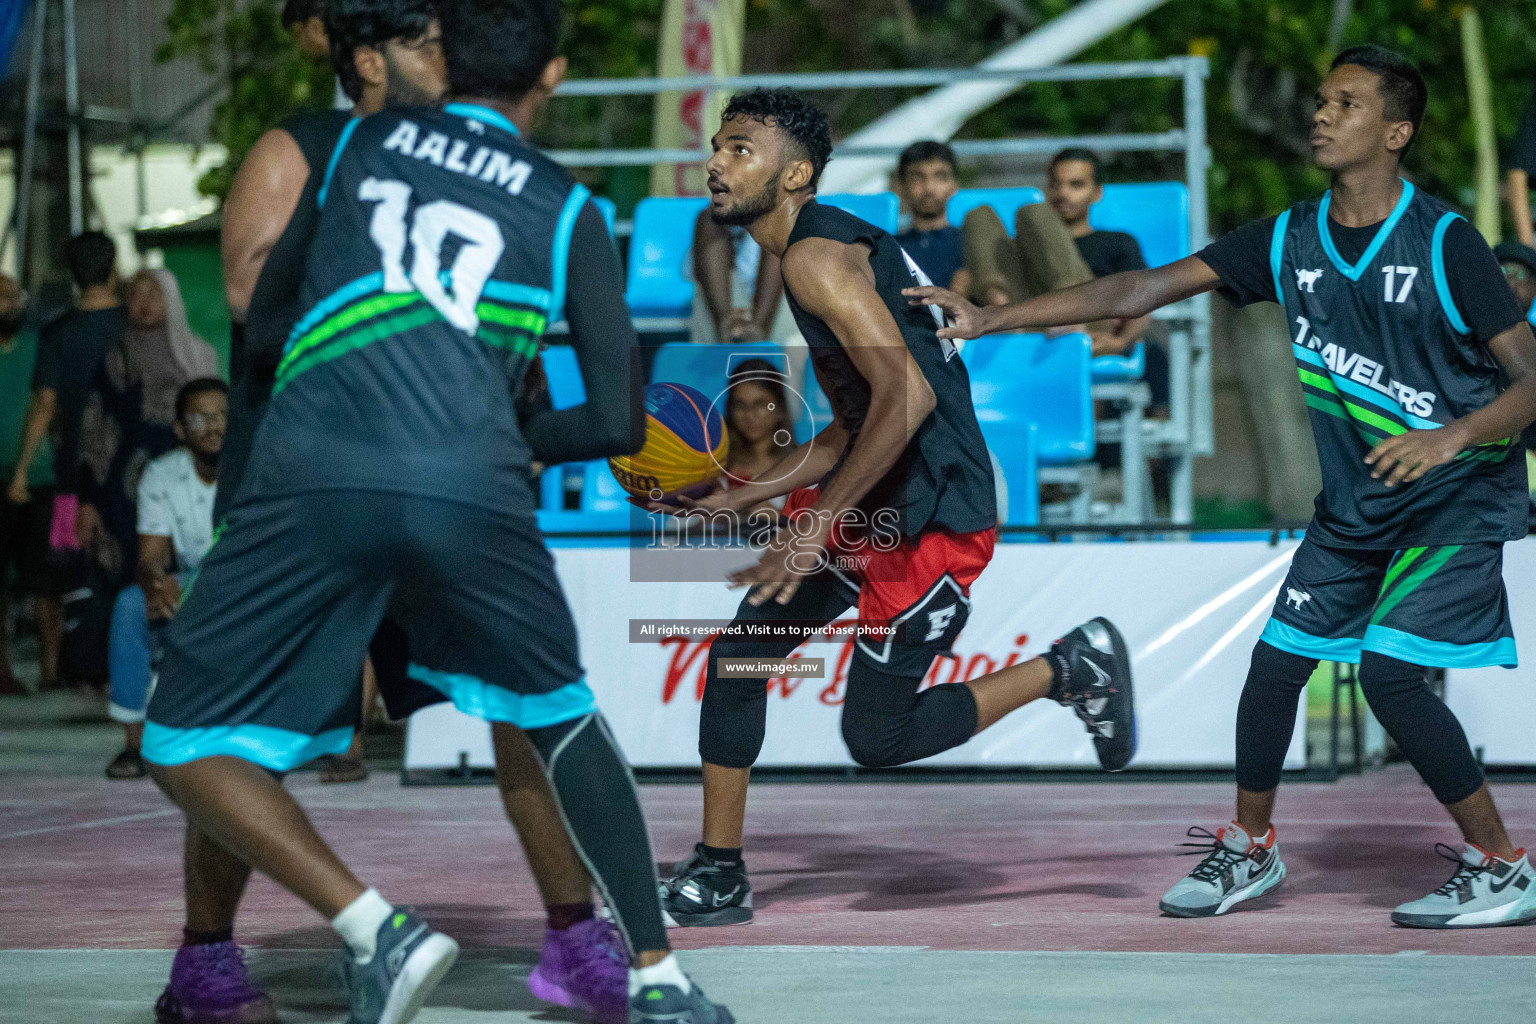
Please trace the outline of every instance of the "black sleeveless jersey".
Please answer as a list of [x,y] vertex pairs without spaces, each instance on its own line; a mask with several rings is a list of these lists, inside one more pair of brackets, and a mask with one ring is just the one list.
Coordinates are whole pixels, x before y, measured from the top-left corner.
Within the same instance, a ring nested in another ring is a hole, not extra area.
[[305,259],[318,219],[317,193],[328,159],[351,114],[345,111],[319,109],[296,112],[281,127],[295,140],[310,169],[309,178],[293,214],[265,260],[252,294],[245,323],[231,324],[229,420],[220,460],[220,484],[214,506],[215,523],[221,519],[237,495],[272,384],[272,372],[296,317]]
[[[910,307],[901,289],[931,282],[889,234],[837,208],[811,202],[802,208],[789,239],[789,248],[804,238],[818,237],[867,246],[876,288],[899,327],[908,350],[933,391],[937,403],[896,464],[867,494],[858,506],[869,516],[883,508],[897,511],[901,534],[911,537],[937,526],[964,533],[996,526],[996,494],[990,459],[973,409],[968,374],[954,343],[935,334],[943,319],[934,307]],[[816,376],[852,439],[862,426],[869,409],[871,389],[826,323],[800,306],[786,284],[786,295],[797,324],[807,344]]]
[[1442,247],[1444,232],[1459,215],[1405,181],[1400,201],[1357,264],[1345,264],[1327,228],[1329,196],[1296,205],[1277,219],[1272,237],[1271,264],[1276,292],[1290,322],[1292,345],[1316,441],[1323,481],[1309,535],[1324,543],[1356,548],[1385,549],[1511,540],[1524,536],[1527,516],[1526,469],[1517,437],[1472,448],[1411,484],[1389,488],[1373,478],[1364,456],[1382,439],[1414,429],[1435,429],[1489,404],[1500,392],[1500,368],[1490,352],[1469,334],[1447,286]]
[[347,123],[318,191],[319,221],[305,265],[300,316],[286,343],[250,470],[250,493],[277,494],[329,489],[397,491],[504,509],[531,502],[526,471],[530,453],[519,429],[512,399],[548,322],[562,315],[571,229],[589,193],[556,164],[523,143],[511,121],[487,107],[455,103],[442,107],[393,110]]

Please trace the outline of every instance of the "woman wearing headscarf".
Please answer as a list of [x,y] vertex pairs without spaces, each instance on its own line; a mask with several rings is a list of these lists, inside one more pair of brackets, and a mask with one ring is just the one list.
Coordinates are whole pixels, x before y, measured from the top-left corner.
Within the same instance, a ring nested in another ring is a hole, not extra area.
[[81,513],[77,521],[80,540],[117,581],[131,581],[137,562],[136,502],[139,479],[147,463],[178,445],[174,430],[175,396],[183,385],[194,379],[219,375],[215,351],[191,330],[176,277],[166,270],[143,270],[133,277],[128,290],[129,329],[120,343],[109,350],[93,384],[82,421],[80,447]]

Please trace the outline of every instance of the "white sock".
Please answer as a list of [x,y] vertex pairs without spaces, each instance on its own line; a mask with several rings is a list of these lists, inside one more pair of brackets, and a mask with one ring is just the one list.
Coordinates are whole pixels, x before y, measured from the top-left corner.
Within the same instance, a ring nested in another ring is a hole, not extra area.
[[358,963],[366,963],[371,960],[375,951],[378,930],[389,917],[394,908],[374,889],[370,888],[342,911],[331,922],[333,929],[343,938]]
[[628,986],[631,998],[639,993],[641,989],[649,985],[668,985],[677,987],[686,993],[691,991],[691,983],[682,970],[674,954],[670,954],[658,963],[649,967],[630,970]]

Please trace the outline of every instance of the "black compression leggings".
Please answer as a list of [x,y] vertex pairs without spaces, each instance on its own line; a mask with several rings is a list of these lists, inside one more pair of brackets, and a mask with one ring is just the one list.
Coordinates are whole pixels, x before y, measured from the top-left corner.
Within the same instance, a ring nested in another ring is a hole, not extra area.
[[[1362,653],[1359,672],[1361,690],[1374,715],[1442,804],[1458,803],[1475,793],[1483,783],[1483,775],[1458,720],[1428,687],[1425,668],[1370,651]],[[1318,660],[1293,654],[1259,641],[1239,705],[1237,723],[1237,783],[1249,792],[1266,792],[1278,786],[1285,754],[1293,733],[1299,698]]]
[[[965,742],[975,733],[978,717],[974,696],[964,684],[944,684],[919,692],[922,676],[891,675],[861,650],[856,649],[849,668],[841,726],[843,738],[855,762],[867,767],[893,767],[936,754]],[[767,699],[767,678],[720,678],[717,665],[720,658],[785,658],[799,645],[796,639],[771,640],[716,640],[710,647],[706,685],[701,710],[699,752],[705,763],[744,769],[756,762],[764,740]],[[814,579],[805,581],[788,604],[779,606],[770,601],[755,610],[744,604],[737,619],[831,622],[848,608],[848,601],[838,589]]]
[[595,712],[572,721],[527,732],[543,762],[572,840],[625,938],[632,952],[668,949],[657,888],[655,862],[632,774],[601,715]]

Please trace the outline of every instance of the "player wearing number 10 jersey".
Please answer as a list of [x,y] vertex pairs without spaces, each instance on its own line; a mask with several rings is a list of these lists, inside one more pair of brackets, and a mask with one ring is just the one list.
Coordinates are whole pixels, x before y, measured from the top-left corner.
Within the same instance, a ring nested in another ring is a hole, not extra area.
[[[342,865],[272,775],[347,747],[357,715],[357,684],[369,640],[386,614],[407,633],[414,677],[490,723],[500,766],[525,732],[543,760],[565,824],[629,945],[631,1006],[603,1019],[730,1024],[733,1018],[690,984],[668,952],[644,821],[627,767],[595,705],[577,656],[574,625],[537,525],[529,461],[561,462],[635,452],[643,441],[643,408],[628,365],[634,338],[623,302],[616,251],[585,189],[521,138],[564,74],[565,59],[553,55],[561,17],[558,0],[444,0],[440,18],[451,101],[441,108],[392,109],[348,124],[329,159],[318,193],[319,219],[305,268],[301,315],[288,340],[241,492],[168,637],[159,688],[149,709],[143,750],[159,782],[202,831],[331,918],[353,955],[345,961],[354,1024],[405,1024],[453,961],[457,946],[406,910],[397,912]],[[520,426],[514,403],[546,325],[568,319],[589,396],[581,407],[535,413]],[[520,784],[510,772],[500,781],[510,800]]]

